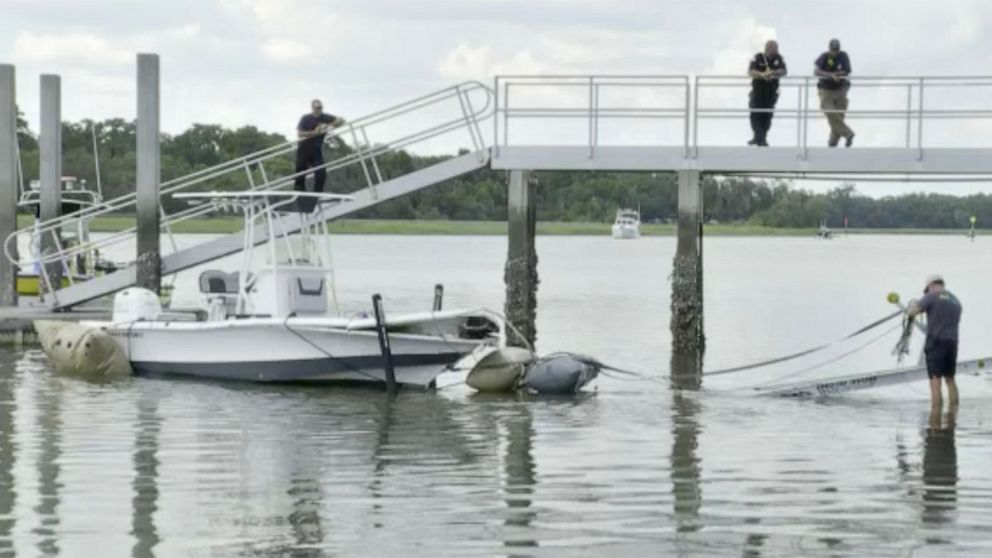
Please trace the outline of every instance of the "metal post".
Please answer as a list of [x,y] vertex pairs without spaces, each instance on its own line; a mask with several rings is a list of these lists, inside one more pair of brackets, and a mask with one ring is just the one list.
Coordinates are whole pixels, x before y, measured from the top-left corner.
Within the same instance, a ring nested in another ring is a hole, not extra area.
[[442,284],[436,284],[434,291],[434,297],[433,304],[432,308],[434,312],[439,312],[442,310],[443,302],[444,288]]
[[536,319],[538,278],[535,242],[536,230],[536,183],[530,180],[529,171],[511,170],[509,174],[508,197],[508,254],[504,277],[506,291],[505,314],[508,320],[525,339],[519,339],[516,333],[507,333],[508,344],[521,347],[533,346],[536,339]]
[[137,54],[137,65],[136,189],[137,235],[137,286],[159,293],[161,288],[160,226],[160,145],[159,140],[160,116],[159,57],[154,54]]
[[693,95],[693,158],[698,158],[699,151],[698,147],[699,141],[698,135],[699,117],[699,76],[695,76],[694,80]]
[[918,160],[923,161],[923,146],[922,142],[923,136],[923,121],[924,99],[924,78],[920,77],[919,80],[919,97],[918,126]]
[[[61,115],[61,86],[60,77],[56,75],[42,75],[40,79],[41,93],[41,116],[39,140],[40,154],[40,206],[39,219],[44,223],[58,218],[61,212],[61,180],[62,168]],[[45,284],[48,291],[61,287],[62,271],[61,258],[55,257],[59,250],[57,239],[60,230],[56,228],[49,234],[43,234],[41,238],[41,252],[44,257],[55,258],[44,266],[45,280],[40,282]]]
[[907,84],[907,99],[906,122],[906,147],[908,150],[911,146],[911,128],[912,106],[912,84]]
[[[18,172],[19,166],[17,138],[17,112],[15,100],[16,89],[15,70],[13,65],[1,64],[0,69],[0,243],[5,242],[7,238],[17,230],[16,209],[18,198]],[[0,254],[0,306],[16,306],[18,302],[16,289],[17,269],[15,264]],[[11,242],[11,258],[17,259],[16,242]]]
[[373,308],[380,348],[383,359],[387,389],[390,394],[395,394],[397,389],[392,357],[390,341],[388,333],[387,324],[383,309],[381,296],[375,293],[372,298]]
[[595,103],[594,96],[594,78],[590,76],[588,80],[589,84],[589,122],[588,120],[589,159],[594,158],[594,141],[593,137],[594,133],[594,116],[595,112],[594,103]]
[[685,93],[684,106],[685,111],[683,124],[684,128],[683,132],[684,136],[683,140],[684,144],[683,158],[686,159],[689,157],[690,127],[691,129],[690,118],[690,114],[692,113],[691,86],[688,76],[684,78]]
[[803,128],[802,148],[803,152],[802,159],[806,160],[808,156],[808,138],[809,116],[809,78],[804,76],[804,83],[803,85],[805,102],[802,110]]
[[[677,247],[672,275],[671,316],[670,327],[673,345],[673,355],[697,355],[689,361],[698,363],[704,346],[704,337],[702,327],[702,264],[701,257],[702,185],[699,171],[679,171],[678,222]],[[673,378],[687,376],[695,377],[699,375],[699,369],[688,370],[679,368],[672,368]]]

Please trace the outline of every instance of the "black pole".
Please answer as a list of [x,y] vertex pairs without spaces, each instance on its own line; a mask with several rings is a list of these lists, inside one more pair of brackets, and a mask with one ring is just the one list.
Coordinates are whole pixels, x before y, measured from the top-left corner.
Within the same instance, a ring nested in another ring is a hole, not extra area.
[[372,296],[373,309],[376,322],[376,327],[381,353],[383,357],[386,380],[387,390],[390,394],[395,394],[397,389],[393,365],[390,343],[382,303],[382,298],[378,293]]
[[434,290],[433,312],[438,312],[442,310],[443,297],[444,293],[444,288],[442,284],[436,284]]

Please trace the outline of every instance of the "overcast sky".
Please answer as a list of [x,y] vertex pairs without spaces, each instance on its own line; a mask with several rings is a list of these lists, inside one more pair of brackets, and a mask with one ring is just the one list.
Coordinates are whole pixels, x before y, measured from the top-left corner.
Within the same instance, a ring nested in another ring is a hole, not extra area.
[[[18,100],[33,128],[38,129],[38,74],[53,73],[62,75],[64,119],[134,117],[135,52],[155,52],[161,56],[163,131],[177,133],[195,122],[238,126],[248,124],[289,135],[312,97],[321,97],[329,111],[353,118],[463,80],[475,79],[490,83],[494,74],[706,74],[743,73],[749,57],[769,38],[777,38],[793,75],[810,73],[813,60],[833,35],[840,38],[860,75],[992,74],[992,0],[703,0],[681,1],[645,0],[346,0],[321,2],[301,0],[172,0],[166,1],[0,0],[0,61],[17,65]],[[866,185],[861,189],[875,195],[920,187]],[[990,189],[987,185],[955,185],[946,191],[960,192]]]

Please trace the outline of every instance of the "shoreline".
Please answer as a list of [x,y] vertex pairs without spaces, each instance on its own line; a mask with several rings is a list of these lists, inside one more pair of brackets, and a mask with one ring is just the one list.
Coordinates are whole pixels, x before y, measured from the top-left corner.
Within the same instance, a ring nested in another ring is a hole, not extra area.
[[[343,219],[329,223],[329,233],[334,234],[500,236],[507,235],[507,223],[502,221],[395,220],[367,219]],[[815,236],[816,228],[779,228],[745,224],[704,224],[704,236],[796,237]],[[612,223],[543,221],[537,223],[537,234],[541,236],[610,236]],[[223,234],[239,231],[242,225],[242,218],[224,216],[206,219],[193,219],[178,223],[172,229],[175,234]],[[952,235],[968,236],[965,229],[868,229],[850,228],[847,232],[851,235],[877,234],[882,235]],[[109,233],[118,232],[134,225],[134,218],[130,216],[98,217],[91,222],[91,232]],[[677,226],[673,223],[643,223],[641,227],[641,236],[675,236]],[[18,215],[18,228],[30,227],[32,220],[30,215]],[[845,234],[843,229],[833,229],[834,236],[839,237]],[[984,236],[988,231],[978,230],[975,235]]]

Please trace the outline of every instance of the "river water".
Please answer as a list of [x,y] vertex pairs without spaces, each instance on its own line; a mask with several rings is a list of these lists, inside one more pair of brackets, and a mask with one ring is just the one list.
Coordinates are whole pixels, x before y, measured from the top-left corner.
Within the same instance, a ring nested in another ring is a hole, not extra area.
[[[707,379],[699,392],[677,392],[662,381],[601,377],[579,398],[479,396],[459,384],[435,393],[403,392],[393,401],[375,389],[294,388],[136,378],[102,385],[55,375],[40,350],[0,348],[0,556],[601,556],[982,556],[992,552],[992,378],[963,376],[961,410],[930,417],[925,384],[913,384],[816,402],[756,397],[750,387],[764,383],[894,367],[888,324],[850,343],[775,368]],[[885,293],[918,294],[925,275],[940,271],[964,304],[961,358],[990,357],[992,259],[984,237],[851,236],[823,242],[812,238],[709,238],[705,243],[706,368],[715,369],[784,354],[836,339],[892,311]],[[583,237],[540,237],[538,350],[577,350],[658,380],[669,375],[669,274],[675,239],[651,238],[629,241]],[[435,282],[446,285],[445,307],[501,307],[505,238],[342,236],[333,240],[340,300],[347,310],[367,310],[371,293],[382,292],[388,311],[427,309]],[[177,279],[176,305],[195,304],[195,270]],[[234,269],[230,258],[217,265]]]

